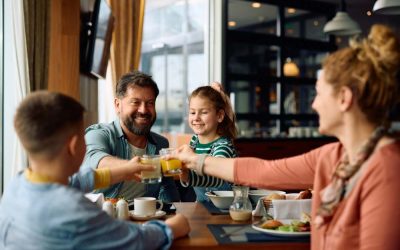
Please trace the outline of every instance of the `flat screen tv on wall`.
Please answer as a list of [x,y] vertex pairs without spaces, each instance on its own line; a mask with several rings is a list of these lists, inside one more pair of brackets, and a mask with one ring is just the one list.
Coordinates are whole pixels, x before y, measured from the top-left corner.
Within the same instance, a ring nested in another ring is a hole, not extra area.
[[111,9],[105,0],[95,0],[94,5],[91,11],[87,11],[81,12],[81,21],[80,44],[80,68],[81,72],[95,78],[105,78],[110,53],[110,49],[114,20]]

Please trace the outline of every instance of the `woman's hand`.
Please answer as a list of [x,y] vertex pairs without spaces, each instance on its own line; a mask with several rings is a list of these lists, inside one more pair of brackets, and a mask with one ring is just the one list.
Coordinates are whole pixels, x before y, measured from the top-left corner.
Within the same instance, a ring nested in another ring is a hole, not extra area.
[[171,156],[170,158],[174,158],[178,159],[182,162],[183,166],[183,167],[191,169],[196,169],[198,159],[198,155],[194,153],[193,149],[188,145],[183,145],[177,149]]

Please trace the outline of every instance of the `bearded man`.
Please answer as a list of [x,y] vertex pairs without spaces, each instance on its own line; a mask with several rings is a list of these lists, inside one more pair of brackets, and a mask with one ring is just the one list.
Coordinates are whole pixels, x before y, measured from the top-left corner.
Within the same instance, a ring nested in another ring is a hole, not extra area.
[[[115,108],[118,118],[109,124],[96,124],[91,126],[86,129],[85,137],[87,148],[85,159],[82,166],[84,168],[95,168],[112,167],[130,164],[133,166],[137,160],[137,156],[158,154],[161,148],[168,148],[169,144],[167,138],[150,131],[156,119],[156,111],[155,109],[156,99],[159,93],[157,85],[150,76],[138,71],[134,71],[123,75],[117,84],[116,89],[116,97],[114,101]],[[128,200],[132,200],[136,197],[149,196],[158,198],[166,202],[180,201],[178,192],[172,177],[163,177],[161,184],[146,184],[132,180],[118,183],[107,189],[99,190],[96,192],[103,192],[105,196],[111,198],[122,197]]]

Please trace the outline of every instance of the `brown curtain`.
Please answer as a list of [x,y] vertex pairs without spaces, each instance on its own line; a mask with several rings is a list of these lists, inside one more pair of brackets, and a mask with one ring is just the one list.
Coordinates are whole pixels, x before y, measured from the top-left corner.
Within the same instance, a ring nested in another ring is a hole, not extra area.
[[51,0],[23,0],[26,40],[28,60],[30,87],[31,91],[43,89],[47,89],[48,81],[48,68],[49,54],[50,38],[49,34],[50,22],[50,8]]
[[115,90],[116,83],[122,75],[139,67],[139,63],[141,50],[144,10],[145,0],[109,0],[115,21],[113,36],[111,46],[111,56],[110,54],[112,70],[113,88]]

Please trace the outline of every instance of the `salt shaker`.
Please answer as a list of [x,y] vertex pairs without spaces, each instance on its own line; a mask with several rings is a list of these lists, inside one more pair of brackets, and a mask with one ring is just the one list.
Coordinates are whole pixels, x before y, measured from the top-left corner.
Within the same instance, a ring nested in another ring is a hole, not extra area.
[[125,220],[129,219],[129,210],[127,201],[123,199],[121,199],[117,202],[116,206],[117,218],[120,219]]
[[102,210],[103,210],[110,216],[114,218],[115,216],[114,206],[113,205],[111,201],[105,201],[102,206]]

